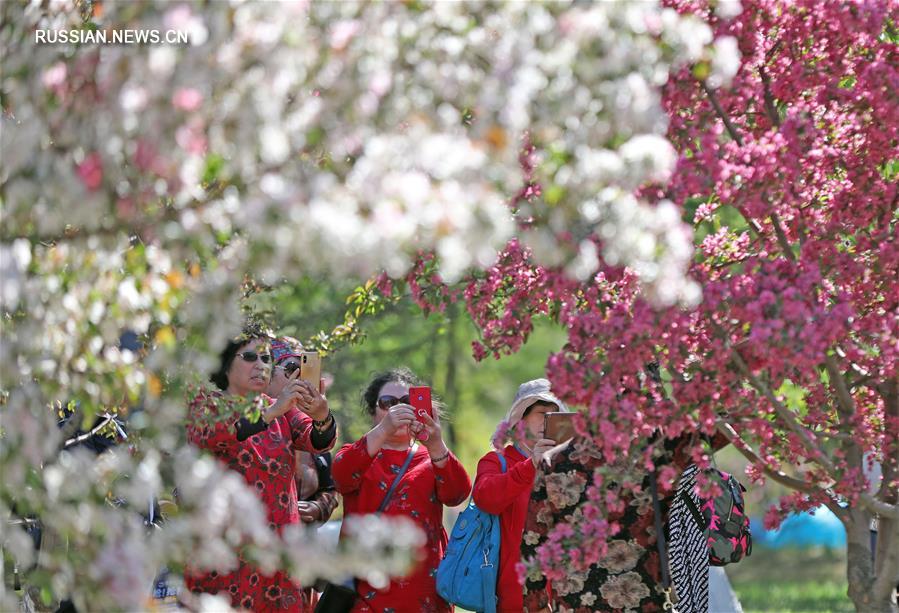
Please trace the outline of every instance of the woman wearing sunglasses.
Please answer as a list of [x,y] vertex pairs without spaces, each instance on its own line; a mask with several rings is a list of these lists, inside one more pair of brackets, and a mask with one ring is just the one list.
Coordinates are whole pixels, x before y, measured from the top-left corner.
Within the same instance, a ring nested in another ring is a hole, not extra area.
[[376,376],[363,392],[363,409],[372,419],[373,428],[356,442],[342,447],[335,457],[333,475],[338,492],[343,495],[345,517],[376,513],[396,479],[396,483],[382,514],[407,516],[419,526],[427,540],[419,562],[406,577],[393,580],[385,589],[377,589],[361,579],[357,583],[357,600],[353,612],[445,612],[453,609],[437,595],[434,576],[445,551],[447,539],[442,520],[444,505],[455,506],[464,502],[470,491],[470,479],[461,463],[448,449],[443,439],[437,402],[434,407],[434,419],[425,414],[419,422],[409,402],[409,387],[422,384],[410,370],[401,367]]
[[[324,398],[315,390],[311,390],[295,381],[296,374],[273,399],[265,394],[272,376],[272,350],[285,345],[257,330],[247,329],[241,337],[231,340],[222,352],[220,367],[210,378],[219,390],[199,392],[190,405],[190,421],[187,428],[189,442],[212,453],[230,468],[241,473],[267,507],[270,526],[278,532],[283,526],[300,522],[297,505],[295,451],[319,453],[332,447],[336,436],[336,426]],[[185,572],[185,586],[192,592],[219,593],[229,595],[233,607],[256,611],[312,611],[300,588],[282,570],[268,576],[241,559],[238,568],[225,572]],[[259,403],[261,419],[253,423],[239,416],[250,403]],[[201,418],[207,411],[216,414],[230,413],[233,417],[209,425]]]

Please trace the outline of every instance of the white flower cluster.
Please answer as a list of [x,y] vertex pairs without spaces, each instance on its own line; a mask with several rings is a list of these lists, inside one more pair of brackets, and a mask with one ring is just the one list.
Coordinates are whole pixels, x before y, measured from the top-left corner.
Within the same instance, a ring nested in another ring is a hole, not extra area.
[[[335,549],[329,537],[297,525],[286,528],[283,535],[283,540],[297,578],[303,584],[310,584],[318,578],[341,582],[350,577],[363,578],[373,585],[386,587],[391,577],[402,576],[408,572],[413,561],[411,553],[425,544],[424,534],[411,519],[401,516],[362,515],[346,519],[339,548]],[[315,559],[317,564],[311,565],[309,559]],[[373,565],[370,561],[377,559],[377,564]]]
[[[481,173],[486,163],[486,155],[469,141],[458,136],[435,134],[410,128],[411,135],[378,135],[367,140],[359,157],[342,182],[328,176],[328,189],[312,196],[307,207],[290,206],[290,195],[279,191],[285,186],[280,180],[276,189],[267,183],[261,188],[270,190],[258,199],[259,207],[247,207],[238,217],[242,222],[283,197],[289,220],[273,237],[311,272],[331,272],[352,266],[350,272],[363,279],[384,270],[396,278],[411,269],[416,251],[434,249],[440,258],[442,275],[448,282],[456,281],[470,266],[487,267],[496,259],[496,236],[509,237],[512,231],[512,220],[506,205]],[[275,267],[266,277],[284,273]]]

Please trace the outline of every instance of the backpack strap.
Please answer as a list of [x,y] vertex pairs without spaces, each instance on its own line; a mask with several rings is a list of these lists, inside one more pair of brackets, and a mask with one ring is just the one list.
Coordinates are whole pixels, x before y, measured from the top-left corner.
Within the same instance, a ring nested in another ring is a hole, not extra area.
[[404,463],[400,469],[377,510],[376,513],[381,513],[387,506],[397,486],[406,472],[417,449],[417,443],[410,448]]
[[688,492],[682,492],[680,496],[686,507],[693,518],[699,530],[702,532],[709,528],[709,524],[704,519],[701,512]]
[[501,468],[501,472],[505,474],[507,467],[506,460],[501,452],[497,450],[495,450],[496,455],[497,455],[500,462]]
[[[497,579],[498,569],[493,572],[485,572],[485,568],[494,566],[488,562],[489,547],[483,551],[484,561],[481,570],[482,592],[485,596],[484,601],[485,608],[483,613],[496,613],[497,598],[495,597],[497,587],[496,583]],[[503,453],[499,450],[495,450],[501,466],[501,472],[506,473],[507,467],[507,463]],[[492,598],[488,597],[493,594]]]
[[[496,613],[497,598],[496,596],[498,569],[496,569],[496,573],[490,572],[484,572],[484,567],[482,567],[481,575],[482,585],[482,593],[486,595],[484,599],[484,609],[483,613]],[[494,594],[493,598],[488,597]]]

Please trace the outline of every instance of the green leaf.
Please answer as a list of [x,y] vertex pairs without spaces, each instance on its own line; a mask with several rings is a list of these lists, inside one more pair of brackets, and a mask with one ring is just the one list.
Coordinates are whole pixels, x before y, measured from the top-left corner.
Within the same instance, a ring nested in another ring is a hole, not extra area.
[[801,414],[806,413],[806,402],[805,398],[808,392],[803,388],[795,384],[790,379],[785,379],[781,386],[777,390],[777,395],[784,398],[784,404],[792,411]]
[[552,184],[545,190],[545,199],[548,204],[552,205],[556,205],[564,198],[565,192],[564,188],[556,184]]
[[204,167],[201,180],[201,184],[205,186],[214,182],[219,178],[225,165],[225,159],[221,156],[211,152],[205,159]]
[[319,127],[317,126],[309,130],[306,134],[306,143],[307,147],[314,147],[318,145],[323,141],[325,132]]
[[709,62],[701,61],[694,66],[692,72],[695,78],[699,80],[705,80],[709,75],[711,71]]
[[895,44],[899,44],[899,28],[895,22],[891,19],[885,19],[884,28],[880,37],[882,41]]
[[846,75],[839,81],[838,86],[843,89],[852,89],[856,83],[856,79],[854,75]]
[[885,181],[894,181],[899,175],[899,159],[893,159],[886,163],[881,170],[881,173]]

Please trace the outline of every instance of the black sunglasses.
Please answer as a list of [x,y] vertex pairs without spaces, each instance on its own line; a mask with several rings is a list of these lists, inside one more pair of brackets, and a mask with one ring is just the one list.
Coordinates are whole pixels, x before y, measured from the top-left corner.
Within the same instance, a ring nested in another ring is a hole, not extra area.
[[283,365],[279,365],[276,367],[283,370],[286,376],[290,376],[301,367],[300,363],[296,362],[289,362]]
[[392,407],[398,404],[408,404],[410,400],[409,394],[398,398],[391,395],[385,395],[379,397],[377,401],[378,406],[383,410],[387,410]]
[[271,354],[266,354],[258,353],[254,351],[245,351],[237,355],[243,359],[243,360],[250,363],[254,362],[258,359],[262,361],[264,364],[268,364],[271,360]]

